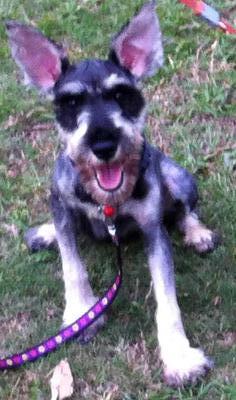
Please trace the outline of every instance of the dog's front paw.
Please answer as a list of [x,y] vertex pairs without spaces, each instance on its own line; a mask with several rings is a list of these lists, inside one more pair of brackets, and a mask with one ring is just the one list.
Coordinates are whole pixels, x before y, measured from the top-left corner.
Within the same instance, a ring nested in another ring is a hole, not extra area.
[[[72,307],[67,305],[64,312],[63,317],[63,327],[65,327],[73,323],[74,322],[83,315],[88,312],[89,309],[96,303],[98,299],[95,296],[93,300],[92,300],[87,304],[82,306],[79,302],[77,308],[74,303]],[[92,340],[93,338],[104,325],[107,319],[106,315],[103,314],[87,328],[81,332],[82,333],[78,335],[78,340],[81,344],[85,344]]]
[[192,348],[189,346],[182,348],[169,348],[165,354],[162,354],[162,359],[164,366],[164,378],[167,384],[174,387],[182,387],[187,384],[191,383],[192,384],[196,382],[200,377],[205,375],[209,370],[213,368],[213,362],[210,358],[206,357],[201,349],[196,348]]

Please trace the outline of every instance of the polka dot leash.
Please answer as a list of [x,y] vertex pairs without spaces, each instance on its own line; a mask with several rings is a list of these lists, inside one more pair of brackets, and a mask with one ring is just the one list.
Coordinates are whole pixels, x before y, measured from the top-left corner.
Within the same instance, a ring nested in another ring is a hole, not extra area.
[[90,326],[97,318],[99,318],[112,303],[116,297],[122,280],[121,271],[119,271],[112,285],[101,299],[87,312],[73,323],[60,331],[56,335],[49,338],[39,344],[28,349],[20,353],[15,354],[2,359],[0,359],[0,370],[8,369],[14,367],[18,367],[24,364],[29,361],[34,361],[43,356],[55,350],[62,344],[68,341],[77,336],[84,330]]
[[119,270],[112,284],[106,292],[103,297],[98,300],[87,312],[71,324],[61,330],[55,335],[48,338],[42,342],[22,352],[11,355],[5,358],[0,359],[0,370],[4,370],[21,366],[27,362],[35,361],[41,357],[46,355],[55,350],[61,345],[79,335],[104,313],[109,306],[111,306],[117,295],[122,282],[122,262],[120,248],[118,241],[114,224],[112,219],[115,215],[116,211],[112,206],[106,206],[102,209],[104,216],[104,220],[107,225],[107,228],[111,236],[113,242],[116,246],[117,250],[117,262]]

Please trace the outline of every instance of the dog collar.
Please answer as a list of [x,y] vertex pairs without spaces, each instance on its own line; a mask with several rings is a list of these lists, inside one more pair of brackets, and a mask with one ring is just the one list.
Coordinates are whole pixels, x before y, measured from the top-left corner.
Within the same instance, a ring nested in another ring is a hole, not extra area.
[[150,162],[150,158],[151,156],[150,151],[146,142],[146,140],[144,140],[143,144],[141,160],[140,161],[140,173],[144,173],[148,167]]
[[117,211],[115,207],[107,204],[99,208],[101,209],[103,214],[105,223],[112,240],[116,247],[117,251],[117,258],[118,272],[112,284],[103,296],[84,314],[70,325],[56,333],[55,335],[48,338],[39,344],[25,350],[25,351],[11,355],[7,357],[0,359],[0,370],[4,370],[19,367],[28,362],[35,361],[44,356],[54,351],[64,343],[78,336],[103,314],[107,308],[111,306],[117,295],[122,282],[122,263],[121,252],[114,221]]

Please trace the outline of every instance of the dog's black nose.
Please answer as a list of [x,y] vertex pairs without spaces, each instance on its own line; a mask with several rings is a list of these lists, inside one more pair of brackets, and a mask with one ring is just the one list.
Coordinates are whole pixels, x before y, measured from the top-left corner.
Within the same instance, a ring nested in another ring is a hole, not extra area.
[[115,154],[117,148],[117,144],[115,141],[111,140],[102,140],[104,141],[100,141],[93,143],[91,147],[93,152],[99,159],[107,161],[112,158]]

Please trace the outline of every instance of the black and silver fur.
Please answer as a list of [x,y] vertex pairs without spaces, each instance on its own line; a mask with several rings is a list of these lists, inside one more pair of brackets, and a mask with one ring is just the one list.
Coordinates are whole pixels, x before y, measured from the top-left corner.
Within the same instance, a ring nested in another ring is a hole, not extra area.
[[[200,252],[212,250],[215,245],[215,235],[200,222],[195,210],[198,195],[195,181],[191,174],[148,143],[143,134],[146,112],[144,99],[140,89],[140,82],[143,78],[153,75],[163,64],[162,36],[155,10],[155,2],[151,1],[143,6],[139,12],[113,39],[108,60],[91,59],[70,65],[64,50],[32,27],[13,21],[7,22],[7,31],[13,56],[23,73],[26,82],[34,85],[42,92],[52,95],[55,108],[56,121],[63,148],[56,162],[52,184],[51,198],[53,222],[29,230],[25,236],[30,250],[37,250],[57,244],[61,255],[65,288],[65,298],[66,304],[63,319],[65,325],[71,323],[90,308],[96,300],[90,285],[86,268],[77,250],[77,235],[85,231],[98,240],[105,239],[109,236],[98,206],[108,203],[117,207],[116,225],[119,237],[123,238],[139,230],[146,245],[148,261],[158,307],[156,316],[160,354],[164,367],[164,374],[168,384],[180,386],[190,381],[194,381],[211,367],[212,363],[200,349],[191,348],[185,333],[176,297],[173,260],[169,238],[164,225],[164,218],[175,213],[177,225],[184,236],[185,243]],[[103,316],[85,333],[84,340],[89,339],[104,322]]]

